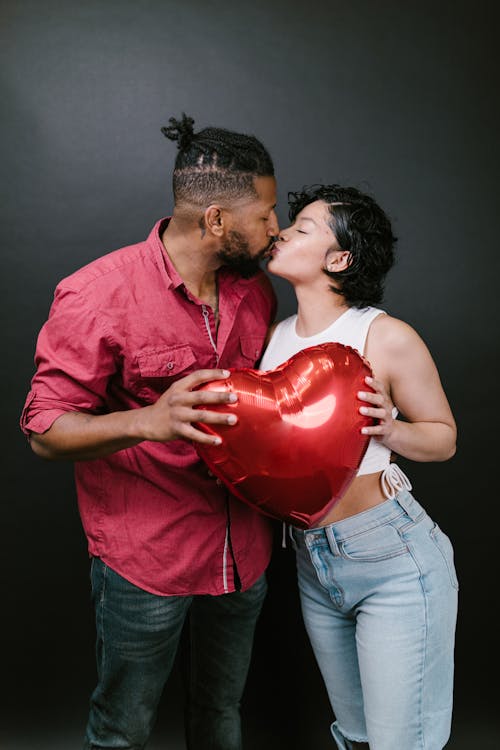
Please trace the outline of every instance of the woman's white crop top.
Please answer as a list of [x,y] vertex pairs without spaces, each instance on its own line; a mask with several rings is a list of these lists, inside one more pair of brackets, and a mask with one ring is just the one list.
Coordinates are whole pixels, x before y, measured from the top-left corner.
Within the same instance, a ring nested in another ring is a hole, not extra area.
[[[353,347],[363,356],[370,325],[374,319],[385,312],[379,309],[371,307],[361,309],[350,307],[327,328],[319,333],[308,337],[299,337],[296,332],[296,325],[297,315],[293,315],[279,323],[276,327],[258,368],[264,370],[273,369],[303,349],[323,343],[336,342]],[[358,476],[385,470],[389,467],[391,450],[372,437],[358,471]],[[393,415],[398,415],[395,408]]]

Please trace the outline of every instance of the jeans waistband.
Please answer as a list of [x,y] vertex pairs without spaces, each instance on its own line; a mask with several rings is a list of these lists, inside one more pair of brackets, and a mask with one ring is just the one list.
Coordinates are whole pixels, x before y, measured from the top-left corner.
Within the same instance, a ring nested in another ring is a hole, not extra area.
[[396,496],[360,513],[325,526],[305,530],[293,528],[292,533],[293,538],[297,544],[312,544],[326,539],[333,553],[338,552],[338,543],[358,534],[385,524],[398,517],[404,512],[414,521],[418,520],[425,514],[425,510],[408,490],[401,490]]

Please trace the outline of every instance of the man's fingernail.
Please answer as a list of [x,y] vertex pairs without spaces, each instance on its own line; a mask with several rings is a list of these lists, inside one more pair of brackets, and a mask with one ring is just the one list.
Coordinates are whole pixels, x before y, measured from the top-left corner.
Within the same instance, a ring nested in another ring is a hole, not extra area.
[[229,415],[227,418],[227,423],[230,424],[235,424],[237,420],[236,416],[234,415]]
[[222,443],[222,439],[220,437],[216,437],[215,439],[214,437],[213,443],[216,445],[220,445]]
[[230,375],[230,371],[228,370],[224,370],[222,371],[223,377],[229,377]]
[[233,393],[230,393],[228,397],[229,402],[236,402],[237,400],[237,395]]

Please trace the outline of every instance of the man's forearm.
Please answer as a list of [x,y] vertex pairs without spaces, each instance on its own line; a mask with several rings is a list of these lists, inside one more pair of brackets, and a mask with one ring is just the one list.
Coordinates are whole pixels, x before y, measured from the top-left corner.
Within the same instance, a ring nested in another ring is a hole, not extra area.
[[140,413],[142,409],[131,410],[96,416],[75,412],[69,412],[60,416],[44,434],[32,433],[30,442],[33,450],[37,455],[48,460],[67,460],[80,461],[101,458],[118,451],[138,444],[144,439],[140,431]]

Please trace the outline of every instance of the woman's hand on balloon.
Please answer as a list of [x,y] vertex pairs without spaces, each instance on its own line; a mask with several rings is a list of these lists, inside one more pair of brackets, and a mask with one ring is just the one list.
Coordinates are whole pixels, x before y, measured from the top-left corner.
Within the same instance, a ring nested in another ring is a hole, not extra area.
[[362,428],[362,433],[371,436],[385,443],[389,440],[394,430],[395,425],[395,421],[393,417],[393,409],[394,405],[384,384],[380,381],[371,377],[366,377],[364,382],[372,388],[374,392],[368,391],[359,391],[357,395],[360,400],[368,403],[359,407],[359,412],[365,416],[372,417],[378,421],[375,425]]

